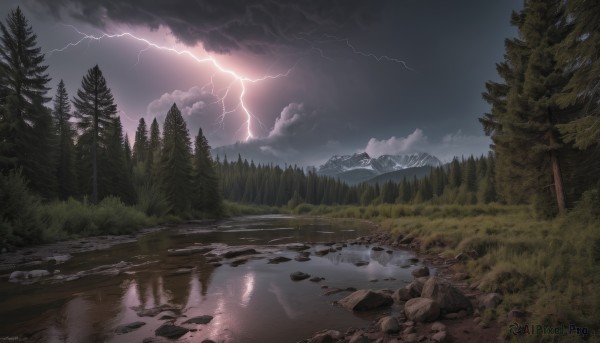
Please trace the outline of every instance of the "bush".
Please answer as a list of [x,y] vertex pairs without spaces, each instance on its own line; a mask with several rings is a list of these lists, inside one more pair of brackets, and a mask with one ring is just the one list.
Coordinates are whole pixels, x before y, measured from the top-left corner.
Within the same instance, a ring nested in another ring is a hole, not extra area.
[[134,208],[124,205],[118,197],[107,197],[97,205],[93,205],[85,204],[71,198],[65,202],[55,202],[47,204],[41,207],[41,212],[47,224],[44,237],[48,241],[64,239],[73,236],[85,236],[105,234],[112,234],[114,235],[131,233],[144,226],[154,224],[152,220],[143,213]]
[[42,238],[42,222],[39,213],[40,200],[29,191],[27,187],[27,182],[21,173],[21,170],[11,170],[7,175],[0,174],[0,247],[1,249],[41,242]]

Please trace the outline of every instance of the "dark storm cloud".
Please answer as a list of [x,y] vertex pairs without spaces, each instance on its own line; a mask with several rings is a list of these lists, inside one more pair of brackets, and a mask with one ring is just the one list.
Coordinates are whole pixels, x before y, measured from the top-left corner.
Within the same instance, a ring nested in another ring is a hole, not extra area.
[[247,1],[195,0],[147,0],[133,1],[111,0],[27,0],[29,7],[45,10],[57,17],[67,16],[103,28],[111,22],[123,24],[146,26],[156,30],[161,25],[170,29],[177,38],[184,43],[191,46],[201,42],[206,50],[223,53],[241,49],[259,53],[269,51],[272,47],[301,45],[308,43],[296,36],[301,33],[349,33],[367,27],[376,20],[383,6],[383,1],[340,0],[312,0],[308,1],[286,0],[253,0]]

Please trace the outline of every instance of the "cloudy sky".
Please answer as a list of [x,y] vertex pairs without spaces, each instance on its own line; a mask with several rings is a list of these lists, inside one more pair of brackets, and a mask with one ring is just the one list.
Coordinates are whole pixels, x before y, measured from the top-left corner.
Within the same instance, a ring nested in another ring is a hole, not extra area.
[[72,97],[88,69],[98,64],[103,72],[117,102],[122,121],[132,140],[138,120],[143,116],[149,123],[155,116],[161,125],[168,109],[175,101],[185,117],[192,137],[201,126],[212,147],[230,146],[219,151],[259,160],[304,165],[319,165],[331,156],[364,151],[375,157],[384,154],[430,152],[446,162],[456,155],[487,153],[489,143],[476,119],[490,108],[481,98],[485,81],[497,78],[494,64],[502,59],[504,39],[515,35],[516,31],[509,23],[511,11],[522,8],[522,1],[440,0],[356,1],[352,0],[267,0],[233,1],[143,0],[132,2],[116,0],[3,0],[0,4],[2,20],[18,5],[24,11],[38,37],[38,43],[45,53],[53,88],[63,78]]

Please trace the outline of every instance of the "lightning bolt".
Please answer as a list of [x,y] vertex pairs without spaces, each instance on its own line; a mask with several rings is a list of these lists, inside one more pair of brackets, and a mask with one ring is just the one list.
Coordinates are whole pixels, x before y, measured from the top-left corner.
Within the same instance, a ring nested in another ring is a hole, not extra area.
[[[241,109],[245,115],[246,119],[238,131],[242,130],[245,126],[246,134],[245,141],[255,138],[252,129],[252,121],[255,120],[261,125],[260,120],[256,117],[252,113],[245,103],[245,97],[247,89],[247,84],[253,84],[288,76],[296,66],[298,61],[285,72],[271,75],[267,75],[257,78],[251,78],[238,74],[233,70],[225,67],[221,64],[213,57],[208,55],[203,57],[198,56],[189,50],[183,50],[173,47],[163,46],[128,32],[113,34],[103,33],[97,36],[82,32],[72,25],[65,25],[71,28],[82,37],[77,42],[70,42],[62,48],[53,49],[48,52],[49,57],[54,53],[63,52],[68,49],[77,46],[85,41],[89,42],[107,39],[126,38],[140,42],[147,46],[138,53],[137,63],[138,65],[142,53],[152,48],[159,50],[166,51],[179,55],[184,55],[201,64],[206,63],[210,64],[216,69],[216,73],[224,74],[232,78],[231,83],[226,87],[223,95],[216,94],[214,88],[214,73],[211,77],[211,93],[217,98],[217,102],[222,103],[222,112],[218,119],[223,124],[227,115]],[[229,96],[231,88],[236,84],[240,86],[240,91],[237,104],[234,108],[230,109],[225,105],[225,101]]]
[[310,48],[324,58],[331,61],[333,59],[325,55],[324,50],[315,44],[324,44],[334,42],[342,43],[349,48],[352,53],[365,57],[371,58],[379,62],[386,61],[400,64],[406,69],[414,72],[415,70],[409,67],[405,61],[395,57],[391,57],[387,55],[378,55],[374,53],[360,50],[353,44],[352,44],[348,38],[342,38],[329,34],[322,34],[318,40],[312,41],[307,38],[311,35],[300,31],[294,38],[308,43],[310,44]]

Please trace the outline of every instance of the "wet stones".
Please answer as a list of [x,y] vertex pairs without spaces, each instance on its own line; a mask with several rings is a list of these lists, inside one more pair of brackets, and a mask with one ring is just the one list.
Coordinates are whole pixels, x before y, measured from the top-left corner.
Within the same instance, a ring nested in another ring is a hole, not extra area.
[[155,335],[165,337],[171,339],[175,339],[179,338],[189,332],[190,330],[187,329],[176,325],[170,324],[164,324],[155,330]]
[[365,266],[369,264],[369,262],[367,261],[357,261],[359,262],[355,262],[354,265],[358,267]]
[[120,334],[124,334],[135,330],[145,325],[147,323],[139,321],[135,322],[118,326],[115,329],[115,333]]
[[208,324],[213,318],[213,316],[207,315],[201,315],[203,316],[199,316],[191,318],[183,322],[183,324]]
[[283,256],[279,256],[271,259],[270,258],[268,264],[277,264],[285,262],[291,261],[291,259]]
[[294,281],[301,281],[311,277],[309,276],[311,275],[302,272],[296,271],[298,272],[291,273],[290,276],[291,280]]
[[245,255],[257,254],[257,251],[253,248],[243,248],[241,249],[235,249],[228,251],[223,254],[223,257],[228,258],[233,258]]
[[308,256],[304,255],[297,255],[294,259],[295,261],[302,262],[308,261],[311,259]]
[[310,249],[310,246],[305,244],[291,244],[286,246],[286,248],[289,250],[297,251],[301,251],[305,250]]

